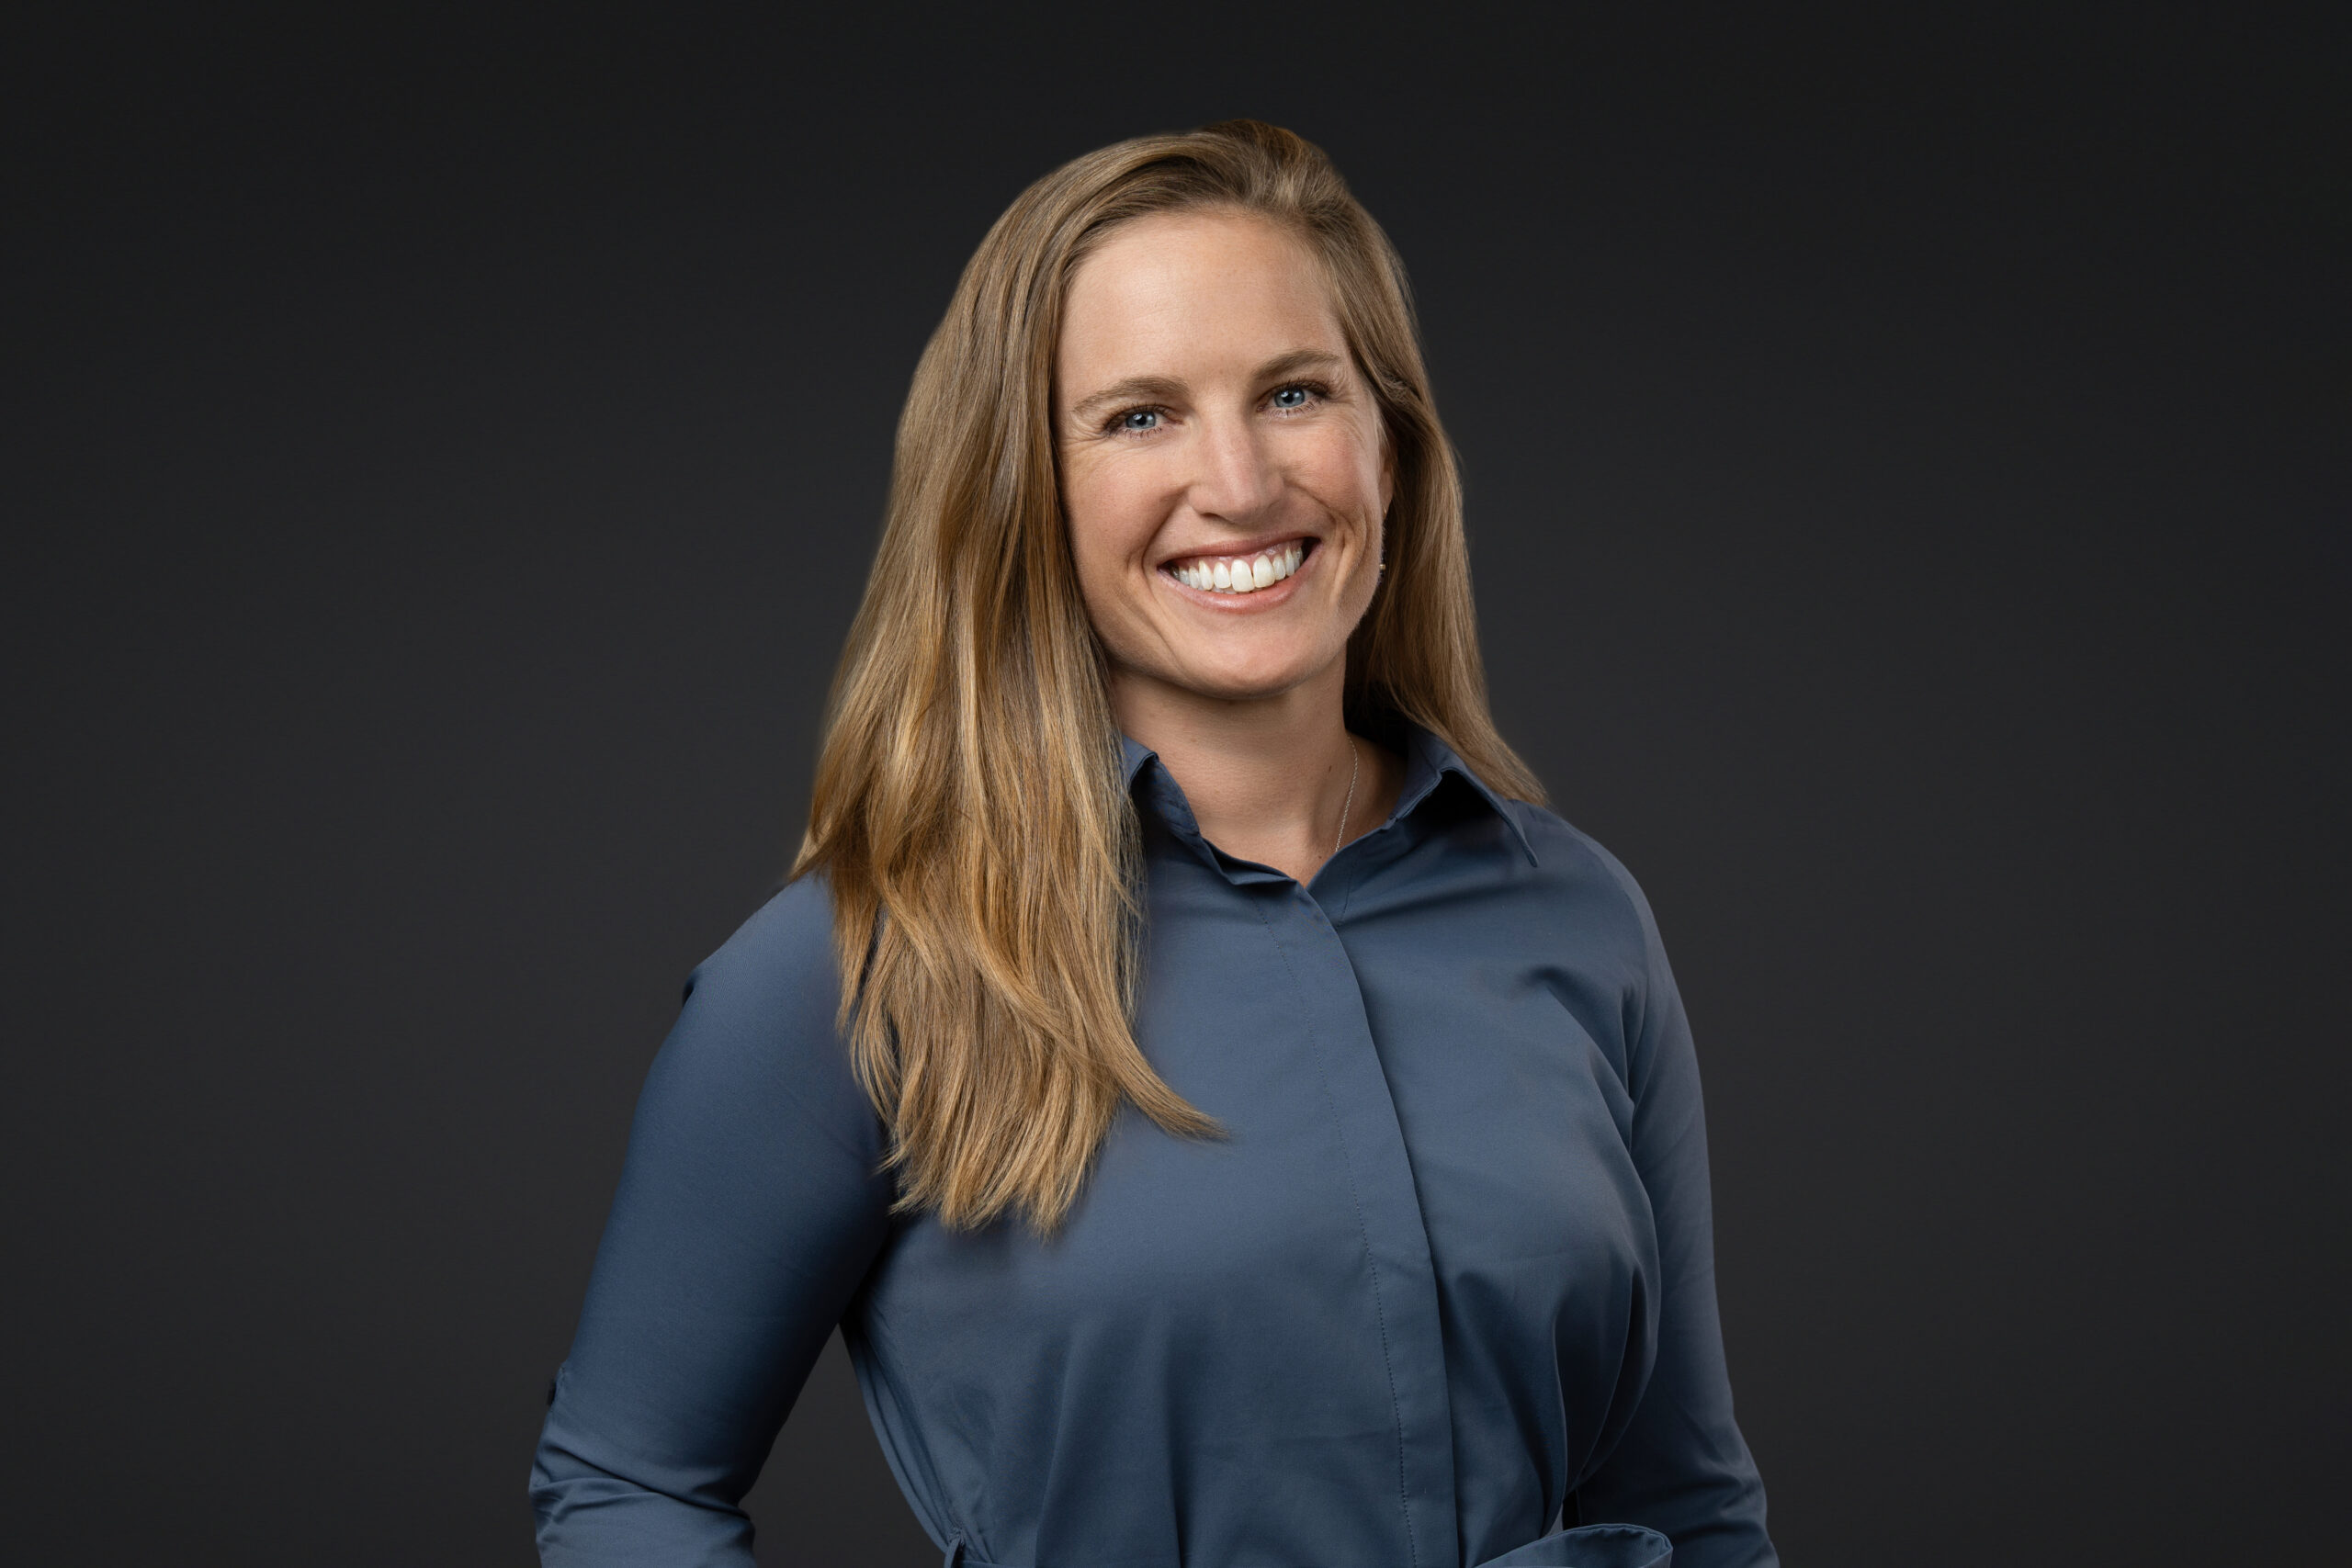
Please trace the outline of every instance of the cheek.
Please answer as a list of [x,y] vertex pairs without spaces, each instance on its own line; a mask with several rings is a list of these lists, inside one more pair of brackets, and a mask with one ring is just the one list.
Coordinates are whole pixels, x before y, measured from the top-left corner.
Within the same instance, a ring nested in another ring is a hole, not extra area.
[[1062,500],[1080,584],[1090,592],[1114,586],[1148,547],[1154,534],[1157,520],[1149,509],[1148,488],[1135,482],[1140,476],[1120,472],[1114,464],[1081,468],[1065,475]]
[[1382,493],[1385,477],[1377,438],[1366,441],[1359,432],[1333,430],[1328,441],[1319,444],[1312,457],[1314,485],[1327,505],[1346,515],[1375,522],[1385,509]]

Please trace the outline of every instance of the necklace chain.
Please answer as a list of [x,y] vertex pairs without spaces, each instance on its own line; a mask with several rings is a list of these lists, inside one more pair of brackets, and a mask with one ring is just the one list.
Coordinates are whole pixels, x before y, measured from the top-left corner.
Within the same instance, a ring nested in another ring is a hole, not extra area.
[[1336,833],[1331,856],[1335,857],[1344,841],[1345,829],[1351,815],[1353,796],[1357,784],[1361,757],[1352,738],[1349,737],[1351,763],[1350,779],[1339,828]]

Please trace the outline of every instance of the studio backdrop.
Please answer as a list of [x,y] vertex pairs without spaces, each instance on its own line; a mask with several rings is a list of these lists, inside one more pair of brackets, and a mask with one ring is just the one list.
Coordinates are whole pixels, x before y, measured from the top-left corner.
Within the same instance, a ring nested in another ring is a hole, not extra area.
[[[1695,1029],[1713,1150],[1718,1283],[1733,1386],[1791,1564],[2255,1563],[2344,1554],[2345,694],[2348,59],[2341,17],[2172,11],[1666,15],[1630,9],[767,13],[94,7],[6,23],[5,319],[8,840],[9,1557],[24,1562],[528,1563],[526,1466],[621,1161],[633,1099],[690,970],[775,888],[797,841],[826,687],[876,542],[899,400],[966,256],[1030,179],[1107,141],[1249,114],[1327,148],[1409,265],[1441,412],[1462,455],[1483,641],[1499,722],[1569,818],[1629,864],[1654,903]],[[935,1562],[883,1465],[837,1343],[817,1370],[750,1502],[770,1563]]]

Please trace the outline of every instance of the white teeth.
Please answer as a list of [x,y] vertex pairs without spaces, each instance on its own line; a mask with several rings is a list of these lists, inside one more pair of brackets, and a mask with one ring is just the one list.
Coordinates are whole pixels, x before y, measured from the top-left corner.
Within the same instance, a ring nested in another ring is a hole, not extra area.
[[1226,558],[1210,562],[1198,562],[1176,568],[1173,573],[1181,582],[1196,590],[1244,593],[1255,592],[1288,578],[1304,560],[1304,544],[1295,544],[1249,558]]

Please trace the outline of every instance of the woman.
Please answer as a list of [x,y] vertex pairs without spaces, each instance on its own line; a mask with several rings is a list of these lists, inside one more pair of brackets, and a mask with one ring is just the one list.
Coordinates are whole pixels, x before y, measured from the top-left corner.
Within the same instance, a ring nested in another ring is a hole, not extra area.
[[1265,1564],[1366,1568],[1663,1563],[1769,1564],[1760,1484],[1733,1418],[1713,1300],[1704,1137],[1690,1038],[1649,911],[1623,867],[1554,815],[1486,712],[1458,496],[1393,251],[1317,150],[1272,126],[1241,121],[1102,149],[1024,192],[983,241],[918,369],[901,424],[887,531],[840,672],[797,878],[700,969],[639,1101],[626,1168],[533,1472],[547,1563],[748,1562],[752,1527],[738,1507],[826,1336],[842,1325],[884,1449],[923,1525],[967,1568]]

